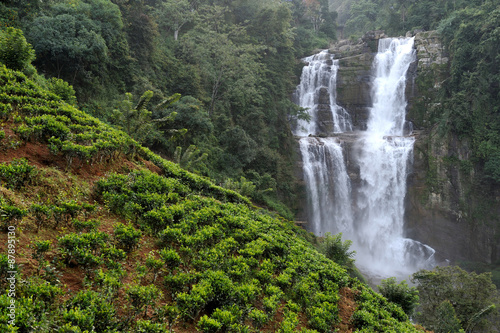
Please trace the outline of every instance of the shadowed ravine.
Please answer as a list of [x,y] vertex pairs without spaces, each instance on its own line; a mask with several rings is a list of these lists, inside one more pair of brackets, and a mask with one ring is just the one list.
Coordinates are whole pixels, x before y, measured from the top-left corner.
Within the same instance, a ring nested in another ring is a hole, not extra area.
[[[366,131],[354,131],[349,113],[336,104],[336,77],[338,62],[326,51],[304,59],[305,66],[295,94],[295,102],[300,106],[308,109],[311,119],[310,123],[300,120],[295,124],[294,133],[299,139],[308,198],[307,207],[308,229],[317,235],[342,232],[344,237],[353,240],[357,266],[366,274],[377,279],[392,276],[404,278],[415,271],[433,264],[434,249],[411,239],[405,238],[404,223],[406,184],[413,157],[414,138],[411,134],[411,127],[405,120],[406,106],[405,91],[406,73],[410,65],[415,59],[415,51],[413,47],[413,38],[388,38],[379,40],[378,53],[373,64],[372,103]],[[347,172],[346,164],[350,165],[355,174]]]

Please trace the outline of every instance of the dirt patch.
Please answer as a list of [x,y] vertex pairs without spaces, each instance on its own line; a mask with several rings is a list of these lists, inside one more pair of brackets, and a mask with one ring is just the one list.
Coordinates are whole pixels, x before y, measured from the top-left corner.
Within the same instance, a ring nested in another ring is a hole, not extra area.
[[[56,160],[54,155],[49,150],[47,145],[39,142],[34,143],[30,142],[22,143],[18,146],[11,147],[6,143],[2,142],[0,153],[0,162],[9,162],[14,159],[25,158],[30,161],[34,165],[39,167],[50,166],[58,164]],[[4,131],[7,133],[7,130]]]
[[158,167],[149,161],[138,159],[137,162],[133,161],[126,156],[121,154],[110,160],[91,163],[74,158],[70,166],[68,164],[66,158],[61,154],[56,155],[52,154],[46,144],[38,142],[26,142],[14,148],[9,147],[4,143],[0,143],[0,163],[9,162],[15,159],[26,158],[30,164],[41,168],[48,167],[52,167],[62,171],[69,172],[91,183],[111,172],[126,173],[140,168],[140,164],[151,171],[157,174],[162,174],[162,170]]
[[340,332],[352,333],[355,329],[350,320],[357,307],[355,300],[356,295],[354,291],[349,288],[345,287],[339,291],[341,297],[338,304],[339,312],[340,322],[337,327]]

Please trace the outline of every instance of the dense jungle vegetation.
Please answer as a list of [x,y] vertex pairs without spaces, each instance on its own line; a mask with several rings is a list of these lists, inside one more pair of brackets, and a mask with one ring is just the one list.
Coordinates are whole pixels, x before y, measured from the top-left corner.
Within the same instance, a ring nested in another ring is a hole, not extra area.
[[[497,292],[489,273],[470,274],[454,267],[416,273],[413,278],[419,290],[390,279],[382,282],[379,295],[357,278],[348,243],[333,235],[321,241],[291,223],[297,192],[293,172],[295,157],[287,117],[303,113],[289,101],[300,71],[299,58],[318,48],[327,48],[339,31],[353,39],[371,29],[383,29],[393,36],[414,29],[436,29],[441,32],[450,56],[450,76],[442,90],[442,111],[434,122],[471,141],[480,177],[493,184],[500,182],[499,56],[500,28],[500,6],[494,1],[364,1],[289,0],[8,0],[0,3],[0,172],[1,269],[0,329],[7,332],[250,332],[254,331],[305,332],[406,332],[423,331],[408,321],[409,316],[434,332],[485,330],[495,324]],[[15,325],[9,325],[11,279],[15,277]],[[330,11],[338,1],[349,10]],[[13,251],[16,261],[7,257]]]
[[471,161],[479,173],[480,181],[500,185],[500,29],[500,6],[497,0],[445,0],[433,1],[421,0],[417,1],[403,0],[394,1],[372,0],[353,1],[349,0],[332,0],[332,8],[340,9],[338,22],[345,38],[357,38],[369,30],[382,29],[390,36],[404,35],[408,31],[419,31],[436,30],[441,34],[450,59],[449,78],[443,83],[438,100],[442,105],[431,120],[432,124],[438,124],[446,131],[450,131],[471,142],[473,155]]
[[[33,63],[40,74],[65,80],[75,89],[79,107],[86,112],[125,130],[136,140],[171,159],[175,159],[190,170],[210,177],[220,184],[244,193],[292,218],[287,206],[292,208],[297,190],[293,180],[293,144],[286,117],[298,111],[288,98],[296,83],[297,59],[319,47],[326,48],[335,37],[335,14],[328,11],[328,4],[325,0],[311,6],[301,1],[211,0],[137,0],[104,0],[46,1],[30,0],[26,1],[8,1],[0,4],[0,21],[2,25],[20,28],[35,51],[36,57]],[[170,97],[172,103],[155,106]],[[141,104],[141,111],[134,108]]]

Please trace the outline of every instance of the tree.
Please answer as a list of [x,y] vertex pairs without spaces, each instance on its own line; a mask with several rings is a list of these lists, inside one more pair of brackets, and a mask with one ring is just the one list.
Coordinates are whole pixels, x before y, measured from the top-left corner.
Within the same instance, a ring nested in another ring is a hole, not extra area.
[[318,32],[322,21],[321,12],[321,5],[319,1],[317,0],[305,0],[306,8],[306,15],[310,20],[313,26],[314,32]]
[[[423,270],[414,273],[412,277],[412,282],[416,283],[419,292],[421,305],[420,312],[416,317],[417,321],[429,329],[434,330],[438,329],[442,318],[440,318],[438,309],[443,302],[449,301],[453,307],[463,329],[467,329],[473,321],[475,326],[483,328],[488,327],[489,323],[485,320],[485,316],[490,312],[494,310],[494,303],[499,301],[496,287],[491,280],[491,273],[476,274],[475,272],[469,273],[456,266],[448,266],[446,267],[436,267],[433,271]],[[440,310],[444,311],[447,309],[443,308]]]
[[241,110],[241,104],[249,104],[251,100],[259,100],[259,90],[257,74],[261,71],[257,53],[258,47],[247,42],[248,37],[242,27],[225,23],[223,17],[225,10],[219,7],[215,7],[200,14],[196,28],[192,30],[184,36],[182,43],[184,55],[187,59],[199,64],[209,97],[208,114],[212,118],[219,104],[224,104],[224,111],[229,111],[233,102],[239,103],[238,107],[233,110]]
[[381,285],[378,287],[381,294],[385,297],[390,301],[399,305],[408,316],[412,315],[414,310],[418,305],[419,297],[418,295],[419,293],[416,287],[409,287],[406,281],[402,281],[398,284],[395,277],[392,277],[381,281]]
[[350,18],[346,22],[344,30],[347,35],[359,35],[363,34],[367,31],[372,30],[376,27],[376,22],[379,10],[379,8],[377,4],[370,0],[360,0],[352,3],[350,11]]
[[177,147],[174,156],[174,161],[180,165],[183,168],[191,171],[196,168],[199,163],[200,163],[208,157],[208,153],[202,153],[195,145],[191,145],[182,153],[182,147]]
[[9,27],[2,31],[0,31],[0,62],[6,65],[7,68],[20,71],[28,67],[35,58],[35,54],[33,48],[26,40],[21,30]]
[[160,27],[165,27],[170,30],[174,30],[174,40],[178,41],[178,35],[181,28],[187,23],[191,21],[194,17],[194,12],[190,4],[187,0],[168,0],[161,3],[159,8],[156,13],[157,19],[159,23]]
[[465,332],[461,328],[460,322],[456,315],[455,311],[452,304],[448,300],[444,300],[438,307],[436,311],[439,319],[434,333],[452,333]]
[[[98,32],[99,28],[90,18],[74,10],[68,8],[68,13],[63,13],[53,16],[44,16],[38,17],[33,21],[28,34],[37,54],[38,62],[41,66],[54,72],[58,78],[63,78],[74,85],[77,77],[80,73],[90,71],[92,67],[102,68],[102,66],[108,59],[108,49],[106,43],[102,37]],[[82,78],[87,76],[82,74]]]
[[[133,101],[133,97],[131,93],[125,93],[125,99],[120,102],[118,106],[113,112],[114,114],[113,121],[138,142],[143,143],[152,136],[158,136],[161,134],[157,129],[158,124],[170,122],[175,119],[176,113],[174,112],[163,118],[159,119],[152,119],[153,112],[146,109],[153,96],[153,91],[146,91],[140,98],[137,104],[134,106]],[[180,94],[174,94],[160,103],[154,108],[157,110],[166,108],[180,99]]]
[[[161,119],[170,115],[174,112],[178,113],[173,120],[172,124],[167,124],[173,128],[182,128],[187,130],[186,134],[182,137],[183,142],[182,146],[185,146],[198,143],[200,141],[208,141],[207,138],[213,131],[213,125],[208,115],[208,113],[204,108],[202,102],[191,96],[183,96],[180,100],[174,103],[166,110],[157,114]],[[163,129],[163,128],[160,124],[160,128]]]

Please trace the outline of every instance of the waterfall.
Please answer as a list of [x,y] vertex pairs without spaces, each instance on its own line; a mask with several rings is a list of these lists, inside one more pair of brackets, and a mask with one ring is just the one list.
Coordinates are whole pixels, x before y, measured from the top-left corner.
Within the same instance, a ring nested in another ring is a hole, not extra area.
[[372,273],[393,276],[409,274],[419,268],[419,263],[425,263],[433,254],[434,250],[418,242],[404,237],[404,206],[407,178],[413,155],[414,137],[404,135],[406,106],[405,91],[407,70],[416,57],[412,38],[388,39],[379,40],[379,49],[374,62],[375,79],[372,91],[373,107],[371,108],[366,131],[360,137],[358,143],[359,152],[357,159],[360,171],[361,184],[358,190],[356,209],[356,235],[358,254],[358,263]]
[[352,126],[350,116],[345,109],[336,104],[336,86],[338,63],[328,51],[324,50],[317,54],[303,59],[306,64],[302,72],[300,83],[294,94],[295,103],[306,109],[311,118],[309,122],[302,120],[298,120],[293,134],[301,137],[299,143],[303,161],[304,179],[307,185],[309,229],[317,235],[322,235],[327,232],[340,232],[351,229],[352,224],[351,197],[351,186],[349,177],[346,170],[342,148],[340,143],[336,138],[330,137],[325,138],[313,137],[313,135],[339,133],[352,130]]
[[352,223],[351,201],[350,203],[351,191],[350,180],[345,166],[342,148],[335,138],[326,138],[306,137],[299,140],[300,149],[303,159],[303,165],[304,179],[308,187],[308,200],[310,228],[312,232],[318,235],[322,235],[326,232],[344,232],[350,230]]
[[[296,90],[294,97],[295,103],[301,107],[308,109],[308,113],[311,118],[309,122],[302,120],[298,120],[293,133],[297,136],[316,135],[322,133],[329,134],[342,132],[352,130],[350,116],[345,109],[336,104],[336,84],[338,65],[338,60],[334,60],[332,54],[328,53],[328,50],[324,50],[319,53],[302,59],[306,64],[302,72],[300,83]],[[327,115],[320,115],[321,111],[326,111]]]
[[[356,264],[365,272],[373,276],[389,277],[396,276],[403,278],[433,261],[434,249],[404,236],[405,197],[407,177],[411,167],[413,155],[414,137],[405,134],[404,129],[409,128],[405,119],[406,106],[405,91],[407,70],[416,57],[412,38],[389,38],[379,40],[379,50],[373,65],[374,76],[372,94],[373,107],[371,107],[366,132],[353,132],[350,117],[346,110],[336,104],[336,84],[338,63],[327,50],[303,59],[306,65],[303,69],[300,83],[294,95],[295,103],[306,109],[311,118],[310,122],[297,120],[293,133],[298,136],[308,197],[308,229],[318,235],[328,232],[336,233],[343,232],[345,238],[353,239],[353,249],[357,251]],[[346,136],[345,132],[356,139],[348,161],[359,168],[357,188],[353,189],[346,167],[345,153],[341,138]],[[329,111],[327,119],[325,109]]]

